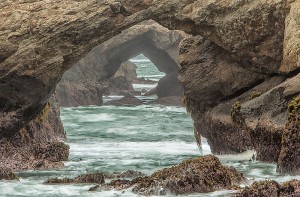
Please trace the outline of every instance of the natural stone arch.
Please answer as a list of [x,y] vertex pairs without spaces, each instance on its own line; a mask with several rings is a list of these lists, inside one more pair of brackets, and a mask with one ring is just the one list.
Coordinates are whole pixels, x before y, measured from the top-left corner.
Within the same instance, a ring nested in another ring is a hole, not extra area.
[[[218,56],[209,50],[210,43],[228,55],[224,57],[230,67],[233,62],[239,69],[243,68],[252,73],[262,74],[267,87],[264,96],[276,85],[267,82],[276,74],[284,80],[288,77],[293,77],[294,81],[299,81],[299,57],[295,51],[299,43],[299,23],[297,19],[299,8],[299,1],[288,1],[284,0],[272,1],[264,0],[242,1],[162,0],[129,0],[123,1],[123,6],[120,2],[95,0],[79,1],[74,0],[38,1],[34,0],[20,1],[5,0],[0,3],[0,17],[5,19],[0,25],[0,83],[1,87],[0,96],[0,136],[10,136],[16,133],[42,112],[64,72],[77,62],[94,47],[118,34],[123,30],[145,20],[152,19],[171,29],[179,29],[191,34],[203,36],[204,44],[198,46],[192,41],[186,43],[187,47],[179,49],[182,56],[181,67],[182,80],[187,98],[186,100],[195,121],[200,120],[200,124],[206,127],[216,128],[220,122],[223,126],[225,116],[228,124],[214,131],[226,130],[232,123],[228,115],[233,99],[248,98],[244,93],[250,93],[255,87],[260,85],[260,79],[253,79],[247,84],[239,85],[233,89],[233,84],[225,82],[224,87],[210,89],[204,98],[199,93],[203,88],[195,78],[191,77],[188,73],[199,75],[197,68],[204,69],[209,72],[209,67],[203,67],[203,63],[209,63],[210,58],[204,57],[196,60],[184,58],[184,54],[188,52],[189,48],[198,47],[213,56]],[[292,95],[300,95],[299,88],[290,92],[288,86],[279,90],[284,93],[284,97],[280,97],[286,104]],[[222,75],[222,69],[212,74],[212,79]],[[252,123],[261,120],[255,113]],[[266,116],[266,122],[278,126]],[[217,97],[206,96],[217,91]],[[286,77],[279,72],[280,66],[282,71],[287,72]],[[200,117],[205,117],[209,122],[201,122]],[[262,125],[262,133],[266,133],[266,126]],[[209,113],[210,108],[215,108],[215,113]],[[220,77],[217,83],[227,80]],[[223,137],[222,142],[232,142]],[[243,75],[242,80],[252,75]],[[220,109],[213,107],[221,103]],[[271,113],[271,109],[266,109],[267,114]],[[222,67],[218,62],[214,66]],[[272,114],[284,114],[280,111]],[[209,102],[203,104],[203,99]],[[283,127],[279,124],[281,132]]]
[[180,67],[178,62],[179,48],[179,44],[185,33],[178,31],[172,31],[165,28],[153,21],[149,20],[140,23],[124,31],[116,36],[96,47],[81,60],[69,69],[63,76],[56,90],[59,100],[62,106],[95,105],[102,105],[102,95],[107,87],[108,79],[116,73],[122,63],[140,54],[144,54],[159,70],[167,75],[158,82],[157,93],[158,97],[175,96],[182,96],[182,88],[177,79]]
[[[258,1],[251,3],[244,1],[218,2],[189,0],[163,1],[125,0],[122,5],[111,0],[106,1],[88,0],[83,2],[68,0],[58,0],[54,2],[32,0],[24,2],[13,2],[8,0],[1,3],[1,18],[5,18],[1,27],[1,55],[0,70],[1,76],[0,81],[2,86],[0,94],[1,108],[1,118],[0,133],[7,135],[15,133],[40,113],[53,93],[56,85],[65,71],[78,61],[94,47],[113,37],[125,29],[147,19],[152,19],[171,29],[179,29],[189,33],[202,35],[231,53],[233,58],[242,60],[255,69],[261,65],[273,72],[280,64],[280,58],[281,47],[277,47],[282,41],[284,18],[285,1],[274,2],[274,4]],[[255,43],[268,42],[268,46],[262,45],[258,48],[277,48],[276,52],[265,55],[264,50],[253,50]],[[243,24],[255,26],[244,34],[240,34]],[[125,8],[131,15],[116,12],[115,6]],[[270,14],[274,17],[267,17],[263,14],[252,17],[251,12]],[[257,21],[264,21],[258,24],[266,31],[257,32]],[[265,64],[265,59],[269,59],[271,63]],[[229,31],[223,32],[227,27],[231,27]],[[226,21],[218,24],[219,20]],[[237,22],[241,25],[232,25]],[[273,20],[275,16],[279,19]]]

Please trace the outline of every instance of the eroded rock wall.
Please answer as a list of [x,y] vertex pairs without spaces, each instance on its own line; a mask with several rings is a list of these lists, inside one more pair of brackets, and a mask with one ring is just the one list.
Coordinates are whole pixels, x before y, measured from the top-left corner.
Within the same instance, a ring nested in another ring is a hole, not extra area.
[[[184,87],[185,93],[185,103],[194,120],[196,131],[207,138],[213,152],[217,154],[241,152],[253,148],[257,151],[257,160],[269,162],[279,162],[279,172],[290,173],[299,173],[298,156],[298,145],[294,144],[298,131],[298,123],[294,123],[287,128],[287,110],[289,101],[300,94],[298,64],[299,56],[295,48],[299,43],[296,31],[300,31],[297,25],[299,10],[299,1],[273,1],[268,3],[261,1],[240,1],[239,6],[233,8],[231,2],[213,2],[214,8],[210,7],[214,14],[210,15],[210,28],[202,28],[200,35],[188,38],[181,43],[180,54],[181,71],[180,80]],[[199,12],[200,17],[206,12]],[[225,9],[224,4],[230,5]],[[220,15],[224,17],[221,22]]]
[[[185,33],[178,31],[172,31],[151,20],[140,23],[128,29],[123,31],[118,35],[100,45],[95,48],[81,60],[67,71],[57,86],[57,90],[59,97],[60,105],[65,106],[94,105],[102,105],[102,95],[104,92],[119,93],[118,88],[112,91],[115,76],[122,63],[142,53],[148,57],[156,66],[160,71],[165,72],[169,79],[174,78],[172,81],[161,80],[158,86],[162,88],[174,89],[174,92],[166,95],[158,94],[159,97],[166,96],[172,96],[179,91],[176,95],[182,94],[182,90],[181,86],[178,82],[177,77],[179,73],[179,65],[177,61],[179,53],[179,44]],[[129,92],[133,92],[133,88],[130,89]],[[123,80],[124,85],[128,82]],[[158,93],[164,92],[163,90]]]
[[[203,126],[207,136],[211,134],[211,144],[217,139],[224,139],[224,145],[218,148],[238,152],[232,148],[237,140],[228,139],[223,135],[218,135],[218,131],[231,127],[234,134],[245,132],[245,142],[256,140],[252,145],[256,147],[261,147],[255,136],[266,136],[263,131],[274,128],[280,132],[285,128],[287,103],[294,97],[299,95],[299,52],[299,37],[299,0],[282,0],[224,1],[210,0],[206,1],[198,0],[129,0],[119,3],[110,0],[106,1],[89,0],[85,1],[60,0],[52,1],[45,0],[39,1],[34,0],[13,2],[7,0],[0,3],[0,17],[4,19],[0,26],[0,82],[1,86],[0,97],[0,130],[1,136],[12,136],[40,114],[54,91],[56,85],[65,71],[85,56],[91,49],[118,34],[122,31],[145,20],[152,19],[171,29],[182,30],[197,37],[185,41],[181,50],[181,80],[186,92],[186,102],[196,124],[205,119]],[[239,124],[232,121],[231,108],[239,99],[240,105],[234,115],[238,114]],[[291,164],[296,162],[298,158],[279,157]],[[212,132],[205,128],[215,128],[216,123],[221,123],[221,127]],[[254,91],[260,91],[260,96],[249,100]],[[251,132],[258,126],[261,134]],[[268,139],[270,144],[276,144],[276,140]],[[261,158],[269,156],[261,152]],[[288,172],[297,172],[297,165],[293,170]],[[122,63],[118,60],[112,64]],[[240,150],[248,148],[241,146]]]

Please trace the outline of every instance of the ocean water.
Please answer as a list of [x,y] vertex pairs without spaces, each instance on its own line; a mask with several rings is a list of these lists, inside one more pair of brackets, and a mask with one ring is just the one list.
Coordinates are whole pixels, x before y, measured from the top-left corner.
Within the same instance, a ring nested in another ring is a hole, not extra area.
[[[20,181],[0,181],[0,196],[27,196],[31,197],[36,196],[40,197],[49,196],[76,196],[125,197],[137,196],[128,190],[124,191],[105,191],[87,192],[93,184],[63,185],[44,185],[43,182],[49,178],[54,177],[74,177],[84,173],[99,172],[108,172],[123,171],[131,169],[140,171],[146,174],[150,174],[157,170],[177,164],[184,160],[203,155],[211,154],[209,146],[204,138],[202,140],[202,148],[197,147],[193,132],[193,124],[191,119],[183,107],[175,107],[145,104],[140,106],[131,107],[101,106],[92,106],[69,108],[61,108],[61,116],[68,138],[67,144],[70,144],[70,154],[69,161],[65,163],[65,168],[60,170],[38,171],[26,171],[17,173],[20,177]],[[224,155],[218,156],[223,164],[234,167],[248,178],[250,183],[256,180],[274,179],[280,182],[300,177],[284,176],[280,176],[276,171],[276,165],[259,162],[248,162],[254,151],[249,151],[238,155]],[[198,194],[188,195],[193,197],[224,196],[229,196],[233,191],[224,190],[206,194]],[[119,98],[118,96],[105,97],[106,101]],[[144,102],[153,99],[153,97],[143,97]],[[148,75],[148,71],[141,71],[141,76]]]
[[141,54],[129,60],[137,65],[137,77],[143,77],[143,78],[155,81],[157,81],[164,76],[165,76],[165,73],[158,71],[158,69],[154,66],[152,62],[143,55]]

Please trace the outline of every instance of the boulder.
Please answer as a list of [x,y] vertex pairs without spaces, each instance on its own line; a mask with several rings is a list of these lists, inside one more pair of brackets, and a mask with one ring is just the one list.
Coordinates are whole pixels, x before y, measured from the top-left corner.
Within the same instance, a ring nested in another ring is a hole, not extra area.
[[239,193],[232,196],[237,197],[248,197],[259,196],[263,197],[276,196],[284,197],[299,196],[300,194],[300,181],[298,180],[293,180],[286,182],[282,183],[278,183],[275,181],[269,180],[264,181],[254,182],[252,185],[245,188]]
[[172,167],[157,171],[150,176],[138,177],[130,181],[128,180],[114,180],[106,186],[109,187],[119,189],[125,189],[133,186],[132,191],[140,195],[163,195],[170,193],[177,195],[180,195],[196,193],[206,193],[221,189],[227,189],[236,188],[236,184],[239,184],[246,179],[233,168],[224,166],[220,162],[217,157],[208,154],[207,156],[199,157],[184,161],[181,163]]
[[12,169],[4,167],[0,167],[0,180],[19,180],[19,178],[13,173]]
[[102,173],[92,173],[90,174],[85,174],[78,176],[74,178],[63,178],[61,179],[57,178],[53,178],[49,179],[43,183],[46,184],[71,184],[86,183],[90,183],[103,184],[105,183],[104,176]]

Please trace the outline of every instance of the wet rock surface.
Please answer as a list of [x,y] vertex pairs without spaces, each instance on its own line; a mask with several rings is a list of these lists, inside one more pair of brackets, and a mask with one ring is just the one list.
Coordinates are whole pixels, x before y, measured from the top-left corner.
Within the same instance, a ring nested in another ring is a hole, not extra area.
[[10,168],[2,167],[0,165],[0,180],[19,180],[19,179]]
[[0,138],[0,165],[8,167],[15,171],[16,170],[45,169],[61,168],[65,166],[62,161],[67,161],[69,154],[69,146],[59,141],[63,141],[66,138],[64,129],[61,121],[59,117],[60,115],[60,109],[55,95],[53,95],[48,103],[44,107],[40,114],[37,115],[29,124],[25,126],[13,135]]
[[280,173],[287,174],[300,174],[300,152],[299,154],[300,146],[299,142],[300,138],[300,96],[292,100],[288,105],[288,122],[285,129],[284,128],[282,137],[281,146],[281,151],[279,157],[277,169]]
[[[0,3],[0,17],[4,19],[0,26],[0,82],[1,86],[0,97],[0,138],[11,138],[42,114],[64,72],[90,52],[92,48],[110,39],[124,30],[150,18],[171,29],[178,29],[192,34],[195,38],[189,38],[182,42],[180,49],[180,80],[184,88],[188,107],[196,124],[204,119],[209,120],[213,118],[214,122],[204,121],[202,123],[222,123],[221,129],[231,128],[236,126],[231,120],[230,113],[231,107],[238,99],[241,104],[241,113],[246,121],[242,128],[237,129],[236,136],[243,136],[242,132],[250,132],[259,125],[260,132],[274,128],[284,132],[282,140],[288,144],[282,145],[278,163],[289,163],[289,173],[297,172],[298,156],[292,154],[291,158],[283,156],[292,147],[298,148],[299,140],[295,141],[299,122],[294,123],[293,129],[284,130],[288,119],[286,114],[287,104],[300,93],[299,80],[299,57],[298,53],[299,39],[299,2],[282,0],[272,1],[263,0],[245,1],[183,1],[179,0],[169,1],[137,1],[129,0],[120,5],[113,1],[65,1],[59,0],[54,2],[29,0],[20,2],[5,0]],[[155,58],[173,63],[166,67],[160,69],[169,74],[174,71],[173,60],[166,50],[152,50],[153,48],[163,49],[148,43],[146,56],[155,62]],[[227,138],[221,130],[215,130],[215,134],[220,131],[220,137],[211,137],[210,144],[217,145],[218,140],[223,138],[225,150],[230,146],[241,142],[234,138]],[[118,66],[101,69],[97,72],[108,76],[113,74]],[[106,65],[119,65],[125,61],[117,58]],[[255,91],[260,91],[261,95],[249,101],[249,96]],[[281,82],[268,83],[276,76],[282,78]],[[269,160],[271,155],[264,155],[262,150],[261,159]],[[87,79],[96,71],[92,69],[83,79]],[[261,84],[268,84],[264,91],[258,90]],[[178,36],[171,34],[169,38],[178,42]],[[99,87],[92,95],[102,94]],[[251,141],[262,143],[252,135]],[[47,135],[40,140],[47,141]],[[142,39],[133,44],[146,41]],[[214,149],[222,151],[221,146]],[[255,143],[254,147],[263,147]],[[264,134],[256,136],[269,136]]]
[[132,95],[127,95],[122,98],[117,100],[115,100],[109,101],[104,104],[105,105],[123,106],[135,106],[143,104],[143,102],[139,99]]
[[237,197],[249,197],[258,196],[263,197],[278,196],[283,197],[300,196],[300,181],[298,180],[294,180],[282,183],[278,183],[275,181],[268,180],[264,181],[254,182],[251,186],[247,187],[239,193],[232,196]]
[[16,146],[6,141],[2,141],[0,147],[0,166],[8,167],[15,171],[18,170],[29,170],[33,169],[38,170],[57,169],[65,167],[62,161],[67,161],[69,154],[69,146],[64,144],[60,142],[48,143],[36,143],[28,145]]
[[61,179],[57,178],[53,178],[49,179],[43,183],[46,184],[70,184],[87,183],[94,183],[101,184],[105,183],[104,176],[102,173],[93,173],[91,174],[85,174],[78,176],[74,178],[63,178]]
[[220,162],[217,157],[211,155],[199,157],[184,161],[178,165],[155,172],[150,176],[138,177],[130,181],[128,180],[113,180],[105,187],[117,189],[125,189],[131,187],[133,187],[132,191],[140,195],[163,195],[168,193],[172,193],[177,195],[181,194],[202,193],[210,192],[221,189],[229,189],[235,187],[235,185],[244,181],[244,177],[233,168],[223,166]]
[[107,178],[111,179],[122,178],[134,178],[139,176],[143,176],[143,173],[138,171],[132,170],[126,170],[128,171],[121,172],[117,172],[106,174],[104,175],[106,179]]

